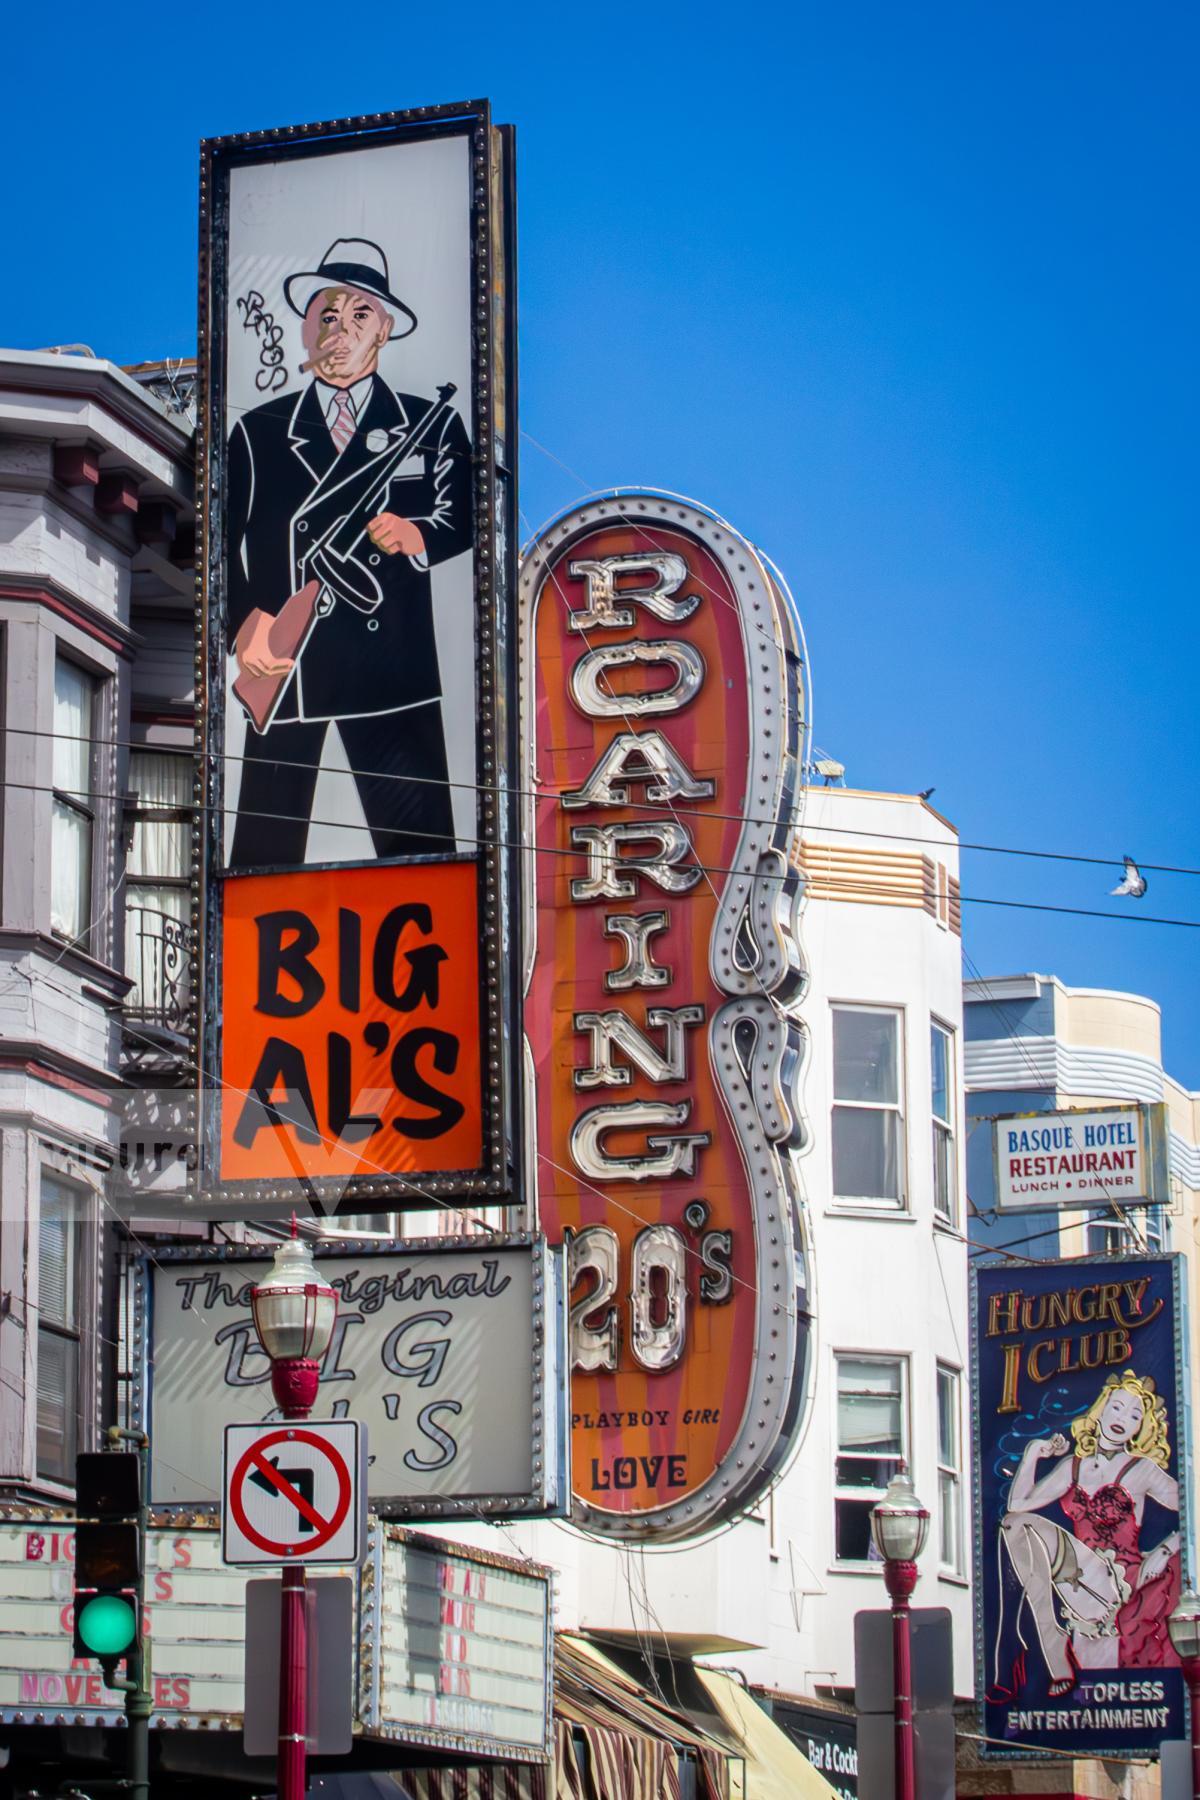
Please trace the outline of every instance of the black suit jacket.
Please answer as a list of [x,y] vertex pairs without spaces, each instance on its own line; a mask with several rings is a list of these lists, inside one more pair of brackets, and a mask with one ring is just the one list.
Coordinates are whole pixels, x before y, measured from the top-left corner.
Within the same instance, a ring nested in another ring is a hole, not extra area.
[[[386,554],[367,542],[364,551],[384,598],[370,615],[341,598],[316,623],[277,713],[279,720],[302,718],[317,720],[376,714],[438,698],[441,692],[428,569],[471,546],[471,448],[461,417],[452,411],[430,445],[403,463],[381,508],[417,523],[423,533],[428,568],[403,553]],[[313,382],[299,395],[279,395],[245,414],[229,439],[227,538],[227,641],[230,645],[254,607],[274,616],[305,580],[302,563],[311,510],[315,521],[322,493],[373,458],[367,435],[401,431],[418,423],[431,403],[416,396],[394,393],[377,374],[353,436],[339,457],[322,411],[323,389]]]

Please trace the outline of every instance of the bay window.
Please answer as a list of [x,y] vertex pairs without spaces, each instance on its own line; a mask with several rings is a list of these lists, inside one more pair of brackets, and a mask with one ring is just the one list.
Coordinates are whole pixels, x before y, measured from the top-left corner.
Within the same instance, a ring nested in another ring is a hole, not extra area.
[[958,1575],[964,1572],[961,1433],[960,1420],[960,1372],[943,1365],[937,1365],[938,1495],[939,1559],[942,1570]]
[[80,1198],[76,1189],[44,1172],[41,1179],[38,1248],[37,1374],[36,1393],[36,1467],[38,1475],[66,1483],[73,1482],[79,1442],[81,1402],[81,1245]]
[[136,798],[131,814],[132,836],[126,864],[126,972],[135,983],[126,1005],[132,1013],[167,1024],[180,1023],[188,1001],[191,960],[187,944],[190,921],[189,888],[191,810],[193,794],[193,763],[190,755],[136,750],[131,756],[129,784]]
[[52,768],[53,778],[51,857],[51,929],[57,934],[87,949],[92,916],[93,846],[95,823],[93,784],[96,683],[87,673],[59,655],[55,667]]
[[861,1562],[877,1559],[872,1545],[870,1523],[872,1508],[882,1498],[901,1461],[908,1461],[905,1377],[905,1358],[846,1353],[836,1356],[837,1400],[837,1445],[835,1463],[835,1560]]
[[832,1125],[834,1199],[846,1203],[900,1208],[906,1204],[905,1161],[902,1103],[902,1016],[898,1010],[863,1006],[836,1005],[833,1009],[833,1053],[834,1099]]
[[930,1022],[933,1187],[934,1210],[937,1218],[952,1226],[957,1224],[956,1165],[954,1125],[954,1055],[952,1034],[936,1022]]

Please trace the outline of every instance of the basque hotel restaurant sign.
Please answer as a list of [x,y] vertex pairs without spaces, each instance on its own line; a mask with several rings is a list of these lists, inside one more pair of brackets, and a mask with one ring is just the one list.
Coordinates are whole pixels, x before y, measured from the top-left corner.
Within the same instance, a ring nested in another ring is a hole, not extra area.
[[532,777],[526,1032],[536,1079],[536,1176],[542,1229],[570,1244],[573,1484],[578,1517],[596,1532],[648,1540],[691,1536],[749,1503],[784,1458],[799,1419],[807,1329],[802,1248],[791,1151],[800,1134],[795,1085],[802,1039],[788,1008],[803,983],[793,919],[798,897],[792,849],[799,727],[800,662],[791,615],[768,565],[744,539],[707,510],[657,494],[622,492],[588,501],[543,531],[522,563],[523,704]]
[[1166,1623],[1182,1589],[1181,1547],[1188,1533],[1181,1367],[1180,1257],[1162,1256],[978,1265],[973,1274],[977,1505],[976,1569],[978,1676],[985,1755],[1013,1758],[1042,1749],[1060,1756],[1156,1756],[1162,1741],[1184,1736],[1184,1686]]
[[499,950],[508,920],[505,795],[513,785],[502,614],[510,593],[513,297],[505,279],[512,222],[511,133],[492,127],[485,102],[208,141],[203,147],[201,324],[204,388],[198,479],[204,505],[200,642],[206,816],[203,1016],[195,1032],[204,1072],[203,1189],[227,1199],[293,1203],[299,1186],[321,1210],[419,1203],[431,1192],[499,1196],[511,1188],[507,1019],[513,984]]
[[1165,1103],[1120,1105],[1094,1109],[998,1116],[994,1122],[995,1204],[1000,1211],[1080,1208],[1098,1206],[1169,1202],[1169,1132]]

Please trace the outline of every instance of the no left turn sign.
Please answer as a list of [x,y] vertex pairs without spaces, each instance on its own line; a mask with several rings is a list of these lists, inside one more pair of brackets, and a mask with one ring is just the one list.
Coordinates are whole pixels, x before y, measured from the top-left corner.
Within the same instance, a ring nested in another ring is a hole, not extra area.
[[359,1560],[363,1542],[362,1515],[366,1498],[360,1471],[365,1454],[365,1433],[355,1420],[316,1423],[231,1425],[225,1430],[222,1530],[222,1560],[230,1565],[303,1563],[352,1564]]

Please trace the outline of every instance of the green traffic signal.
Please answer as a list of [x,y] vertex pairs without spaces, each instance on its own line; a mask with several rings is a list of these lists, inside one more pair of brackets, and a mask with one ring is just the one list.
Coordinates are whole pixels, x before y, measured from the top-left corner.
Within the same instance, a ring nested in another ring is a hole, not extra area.
[[138,1622],[134,1605],[121,1594],[103,1593],[86,1597],[78,1596],[76,1605],[75,1628],[77,1644],[82,1645],[85,1653],[101,1658],[121,1657],[135,1642],[138,1635]]

